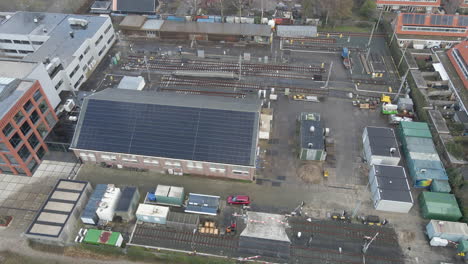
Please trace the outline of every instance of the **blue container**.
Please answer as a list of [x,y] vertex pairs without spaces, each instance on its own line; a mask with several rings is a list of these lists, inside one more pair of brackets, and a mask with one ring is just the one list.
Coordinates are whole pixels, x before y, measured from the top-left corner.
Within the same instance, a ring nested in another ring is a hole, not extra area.
[[168,16],[166,19],[166,20],[171,21],[185,22],[185,18],[183,17],[172,16]]
[[213,18],[201,18],[197,19],[197,23],[198,22],[214,23],[215,21],[215,19]]

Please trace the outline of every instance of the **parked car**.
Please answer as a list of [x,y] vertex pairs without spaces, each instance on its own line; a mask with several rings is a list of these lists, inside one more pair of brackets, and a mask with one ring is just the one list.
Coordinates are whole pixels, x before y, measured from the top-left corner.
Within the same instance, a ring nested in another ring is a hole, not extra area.
[[230,204],[237,204],[248,205],[250,204],[250,200],[249,196],[241,195],[236,195],[234,196],[229,196],[227,199],[227,203]]

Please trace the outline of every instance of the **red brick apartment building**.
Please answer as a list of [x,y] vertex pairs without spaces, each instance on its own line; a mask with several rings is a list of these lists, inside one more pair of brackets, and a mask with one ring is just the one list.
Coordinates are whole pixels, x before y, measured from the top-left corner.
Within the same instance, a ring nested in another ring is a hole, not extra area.
[[393,11],[400,10],[408,12],[426,12],[430,13],[434,10],[441,6],[441,0],[424,0],[420,1],[396,0],[377,0],[376,3],[378,9],[382,9],[385,11]]
[[58,119],[39,82],[35,81],[10,78],[0,78],[0,173],[5,173],[19,175],[31,176],[41,161],[48,150],[44,140],[55,124]]
[[464,15],[450,15],[428,14],[406,13],[400,13],[393,23],[394,29],[394,33],[401,47],[407,44],[419,44],[424,45],[425,48],[437,47],[442,48],[450,48],[452,45],[457,44],[468,38],[468,16]]
[[462,81],[464,85],[465,89],[468,89],[468,41],[463,41],[448,51],[448,55],[450,60],[452,64],[456,70],[459,77]]

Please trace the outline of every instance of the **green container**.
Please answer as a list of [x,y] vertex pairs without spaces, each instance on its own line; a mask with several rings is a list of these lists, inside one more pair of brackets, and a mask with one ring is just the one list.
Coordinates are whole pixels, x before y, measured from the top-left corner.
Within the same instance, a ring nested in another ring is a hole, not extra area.
[[403,136],[408,137],[413,137],[428,138],[432,138],[432,135],[430,131],[429,130],[415,129],[403,129],[401,133]]
[[406,144],[404,145],[404,149],[408,152],[424,153],[437,154],[434,144],[431,138],[426,138],[410,137],[406,137]]
[[182,206],[185,197],[184,188],[180,187],[163,185],[158,185],[155,192],[156,200],[157,204],[173,206]]
[[464,253],[468,252],[468,240],[462,240],[457,246],[457,253]]
[[430,188],[431,192],[449,193],[451,192],[451,188],[449,183],[448,180],[433,180],[431,185]]
[[403,121],[401,122],[400,123],[400,128],[407,129],[411,129],[428,130],[429,132],[429,126],[424,122],[411,122]]
[[108,245],[113,246],[117,246],[117,247],[121,246],[123,239],[121,233],[117,232],[113,232],[101,230],[93,229],[88,229],[88,230],[83,241],[86,243],[99,245],[100,244]]
[[453,194],[430,192],[422,192],[419,198],[420,205],[421,211],[423,218],[428,219],[440,220],[453,221],[458,221],[462,216],[460,209],[454,195]]

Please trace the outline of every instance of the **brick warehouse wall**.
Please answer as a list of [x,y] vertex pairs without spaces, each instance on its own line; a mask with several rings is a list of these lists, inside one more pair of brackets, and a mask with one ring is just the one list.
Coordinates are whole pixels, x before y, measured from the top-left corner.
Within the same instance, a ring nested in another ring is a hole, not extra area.
[[81,159],[84,163],[103,164],[125,168],[133,168],[150,170],[162,173],[166,173],[170,170],[176,173],[180,172],[184,174],[190,174],[233,179],[246,180],[253,180],[255,173],[255,168],[251,167],[226,164],[221,164],[205,162],[171,159],[156,157],[151,157],[104,152],[80,150],[74,149],[75,155]]
[[[31,176],[48,150],[44,140],[55,124],[58,119],[46,95],[39,82],[36,80],[23,96],[9,111],[0,121],[0,173],[9,173],[19,175]],[[22,113],[24,116],[20,122],[16,122],[14,118],[17,113]],[[20,151],[26,149],[30,153],[28,157],[20,156]],[[29,131],[22,131],[20,127],[26,124],[30,125]],[[27,111],[24,107],[28,101],[32,104],[32,108]],[[16,147],[12,144],[20,140]],[[13,130],[8,129],[10,125]],[[36,117],[37,121],[33,122]],[[7,131],[11,131],[5,135]]]

